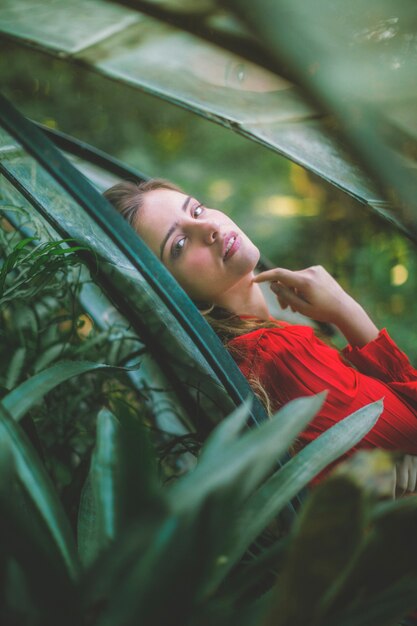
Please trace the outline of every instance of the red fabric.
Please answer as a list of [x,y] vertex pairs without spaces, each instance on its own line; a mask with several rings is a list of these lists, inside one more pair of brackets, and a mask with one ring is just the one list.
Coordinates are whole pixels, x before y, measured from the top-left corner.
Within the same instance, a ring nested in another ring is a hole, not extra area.
[[342,353],[355,367],[344,362],[340,353],[316,337],[312,328],[280,322],[282,328],[260,329],[231,340],[230,345],[238,348],[242,355],[234,358],[246,378],[257,377],[265,388],[275,410],[290,400],[305,395],[311,395],[328,389],[327,398],[320,412],[299,437],[300,446],[304,446],[339,421],[370,402],[384,398],[384,411],[373,428],[349,454],[358,449],[377,447],[417,455],[417,370],[412,367],[407,357],[396,345],[385,330],[380,331],[378,337],[361,348],[346,347]]

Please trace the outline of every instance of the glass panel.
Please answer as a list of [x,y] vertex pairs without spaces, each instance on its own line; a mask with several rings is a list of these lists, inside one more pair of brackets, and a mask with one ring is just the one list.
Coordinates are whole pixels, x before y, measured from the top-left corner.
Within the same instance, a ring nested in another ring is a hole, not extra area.
[[[146,4],[152,6],[177,12],[185,13],[200,14],[210,11],[214,11],[218,8],[213,0],[147,0]],[[138,0],[133,0],[133,4],[137,4],[138,8],[140,9],[142,3]]]
[[285,58],[302,85],[324,108],[333,112],[343,135],[355,152],[362,165],[370,172],[388,197],[398,205],[402,204],[404,213],[413,208],[417,211],[416,138],[415,111],[417,107],[417,90],[415,76],[417,57],[417,9],[413,0],[397,3],[392,0],[369,0],[365,11],[360,0],[347,3],[342,0],[319,0],[307,3],[302,0],[279,0],[274,3],[263,0],[257,4],[255,12],[251,0],[235,0],[233,4],[245,20],[253,25],[253,29],[278,62]]
[[99,0],[90,0],[86,2],[82,0],[50,0],[45,3],[35,3],[31,0],[2,0],[0,11],[0,30],[19,38],[28,39],[32,42],[52,48],[70,54],[74,53],[112,35],[117,32],[140,20],[140,14],[116,4]]
[[107,75],[151,91],[169,99],[178,100],[190,107],[200,109],[206,113],[228,118],[235,123],[242,124],[250,120],[257,123],[290,119],[312,114],[310,110],[296,94],[288,82],[255,65],[198,38],[149,18],[144,18],[141,23],[90,49],[81,54],[82,59]]
[[73,238],[89,247],[95,253],[91,269],[94,282],[105,286],[103,290],[109,292],[113,300],[117,297],[129,310],[146,334],[145,341],[153,343],[152,353],[164,371],[169,374],[171,388],[179,380],[180,388],[185,389],[195,400],[198,412],[189,417],[196,427],[206,428],[205,415],[209,414],[213,420],[218,419],[233,408],[232,402],[197,348],[168,309],[150,287],[146,281],[102,230],[52,178],[2,129],[0,137],[2,168],[15,178],[46,212],[47,219],[54,227],[41,220],[33,208],[25,220],[32,220],[42,230],[37,230],[36,235],[45,240],[54,239],[64,236]]
[[[139,23],[123,30],[113,37],[102,39],[100,43],[81,52],[84,46],[79,35],[79,26],[83,19],[82,12],[66,12],[66,3],[55,3],[49,22],[64,20],[73,41],[77,41],[81,59],[106,75],[182,105],[263,143],[327,179],[366,203],[378,198],[378,193],[360,172],[340,150],[318,122],[311,119],[318,115],[305,102],[290,83],[249,62],[191,35],[146,17]],[[27,11],[22,11],[20,20],[26,19],[25,31],[16,32],[21,37],[28,37],[49,48],[54,44],[47,29],[41,32],[43,22],[36,23],[36,33]],[[57,28],[54,37],[60,38],[60,47],[66,54],[70,51],[67,41]],[[1,21],[0,28],[7,32],[14,32],[10,24]],[[236,23],[232,16],[224,14],[216,18]],[[12,7],[23,6],[24,0],[15,0]]]
[[[48,20],[34,20],[26,0],[9,0],[0,13],[0,30],[50,49],[56,47],[64,54],[77,51],[76,57],[105,75],[177,103],[271,147],[344,189],[357,198],[389,215],[390,207],[382,201],[380,193],[337,145],[334,132],[329,130],[334,124],[320,123],[317,112],[308,105],[291,84],[254,64],[204,41],[198,37],[131,10],[95,0],[104,26],[93,24],[97,45],[92,45],[84,11],[78,9],[80,0],[69,5],[63,0],[56,0],[48,5]],[[415,119],[417,100],[415,77],[417,46],[415,2],[404,2],[399,6],[387,0],[373,0],[365,12],[359,0],[350,3],[319,0],[313,3],[281,1],[274,3],[275,19],[270,12],[269,1],[265,5],[235,0],[236,8],[241,10],[252,35],[246,38],[249,47],[257,32],[258,41],[274,52],[278,62],[289,54],[294,56],[295,75],[312,88],[329,110],[335,110],[348,138],[358,149],[370,171],[381,182],[392,181],[391,187],[400,188],[403,198],[415,200],[413,181],[415,164],[417,130]],[[236,30],[237,20],[231,13],[214,11],[203,1],[194,4],[195,13],[207,9],[207,19],[198,24],[220,23],[229,35]],[[152,1],[149,5],[179,12],[191,11],[188,0]],[[109,7],[121,13],[112,21]],[[107,21],[115,28],[111,33],[106,33]],[[401,221],[401,216],[396,212],[394,219]],[[354,114],[359,105],[360,115]]]
[[342,91],[349,94],[349,98],[382,104],[387,101],[398,102],[406,98],[417,99],[415,73],[417,58],[417,13],[415,1],[406,0],[400,3],[389,0],[371,0],[367,2],[367,10],[363,11],[363,3],[359,0],[347,3],[340,0],[317,0],[313,3],[307,3],[302,0],[280,0],[275,4],[280,12],[285,11],[289,23],[303,24],[309,47],[314,47],[318,57],[311,60],[320,64],[320,71],[316,72],[316,82],[331,88],[331,91]]
[[[261,131],[258,126],[253,128],[253,134],[266,143],[277,147],[282,154],[328,181],[343,190],[347,191],[358,200],[368,205],[385,218],[392,222],[412,238],[417,239],[417,229],[415,220],[408,214],[398,212],[390,202],[382,200],[376,186],[365,175],[358,165],[353,163],[340,144],[335,143],[331,136],[325,133],[317,120],[306,120],[302,122],[269,125]],[[252,126],[248,123],[247,130],[252,132]]]

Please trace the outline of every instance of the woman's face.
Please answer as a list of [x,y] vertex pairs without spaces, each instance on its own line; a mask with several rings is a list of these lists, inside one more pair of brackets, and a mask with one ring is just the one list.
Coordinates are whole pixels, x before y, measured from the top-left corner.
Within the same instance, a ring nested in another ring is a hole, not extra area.
[[210,303],[223,303],[227,294],[251,281],[253,276],[253,271],[259,259],[259,250],[229,217],[220,211],[205,207],[194,198],[176,191],[163,189],[146,192],[143,206],[139,211],[135,226],[136,230],[152,250],[158,256],[191,298]]

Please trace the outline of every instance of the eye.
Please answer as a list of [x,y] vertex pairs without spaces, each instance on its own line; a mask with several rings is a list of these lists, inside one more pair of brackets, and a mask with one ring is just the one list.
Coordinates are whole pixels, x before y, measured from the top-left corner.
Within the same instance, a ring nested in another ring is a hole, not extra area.
[[182,238],[176,241],[173,245],[171,251],[171,255],[174,259],[180,256],[181,253],[185,245],[185,237],[182,237]]
[[204,209],[204,208],[201,204],[193,208],[192,213],[194,218],[198,217],[203,213]]
[[227,64],[225,74],[225,85],[234,88],[239,87],[245,81],[246,75],[246,69],[245,64],[241,63],[231,62]]
[[245,68],[243,64],[239,64],[236,68],[235,70],[235,74],[238,82],[241,83],[242,83],[245,77]]

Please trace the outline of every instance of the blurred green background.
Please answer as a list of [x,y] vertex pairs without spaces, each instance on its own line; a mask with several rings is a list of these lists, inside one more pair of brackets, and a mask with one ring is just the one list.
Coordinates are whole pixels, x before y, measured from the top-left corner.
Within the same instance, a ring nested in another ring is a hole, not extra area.
[[276,265],[296,269],[321,263],[361,302],[381,327],[386,326],[394,338],[417,364],[417,307],[414,296],[416,285],[416,258],[414,245],[392,226],[348,196],[264,147],[178,107],[95,74],[80,65],[72,65],[32,50],[28,66],[28,51],[5,41],[0,47],[2,91],[24,114],[33,119],[82,139],[150,175],[169,178],[209,206],[225,210],[248,233],[266,257]]

